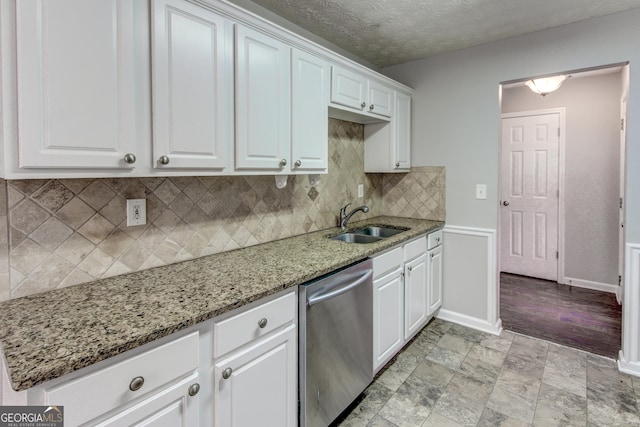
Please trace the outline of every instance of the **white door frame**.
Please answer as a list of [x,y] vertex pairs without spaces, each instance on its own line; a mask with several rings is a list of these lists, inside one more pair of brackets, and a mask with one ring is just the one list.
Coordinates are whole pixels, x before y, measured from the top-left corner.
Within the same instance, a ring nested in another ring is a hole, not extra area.
[[[564,267],[565,249],[565,162],[566,126],[566,109],[563,107],[555,108],[536,110],[532,110],[501,114],[500,124],[503,119],[548,114],[559,114],[559,123],[560,133],[559,137],[558,170],[558,189],[559,193],[558,200],[558,247],[558,283],[566,283]],[[502,250],[500,246],[501,236],[498,236],[497,240],[498,244],[498,271],[501,272]],[[501,203],[502,190],[502,177],[503,171],[500,165],[499,170],[499,192],[498,203]],[[503,210],[498,208],[498,233],[500,233],[500,226],[503,220],[502,215]],[[500,142],[499,149],[499,159],[502,159],[502,142]],[[500,141],[502,141],[502,124],[500,127]]]

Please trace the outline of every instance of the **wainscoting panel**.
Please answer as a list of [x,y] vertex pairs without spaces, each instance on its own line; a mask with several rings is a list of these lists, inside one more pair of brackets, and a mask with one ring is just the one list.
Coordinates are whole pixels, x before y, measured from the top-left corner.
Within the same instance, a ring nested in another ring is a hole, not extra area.
[[498,315],[498,296],[496,250],[496,230],[454,226],[447,225],[443,231],[444,248],[443,287],[443,306],[436,317],[476,329],[499,335],[502,328]]
[[640,376],[640,314],[638,310],[640,306],[640,244],[627,243],[625,253],[625,278],[622,291],[623,307],[622,330],[622,349],[620,352],[618,362],[620,371],[636,376]]

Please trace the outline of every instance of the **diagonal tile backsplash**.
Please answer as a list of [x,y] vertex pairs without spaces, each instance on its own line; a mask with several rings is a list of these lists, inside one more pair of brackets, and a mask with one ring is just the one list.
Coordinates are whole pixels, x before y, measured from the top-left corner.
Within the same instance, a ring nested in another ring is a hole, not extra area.
[[[340,207],[347,203],[368,204],[371,216],[384,214],[442,220],[445,213],[445,184],[444,167],[417,167],[407,174],[365,174],[363,169],[364,147],[363,125],[329,119],[329,174],[322,175],[318,187],[310,187],[307,175],[291,176],[286,188],[277,190],[272,176],[116,178],[106,179],[0,180],[0,301],[185,260],[335,226]],[[147,225],[126,227],[126,199],[145,198],[147,202]],[[365,195],[363,200],[356,199],[357,183],[364,183]]]

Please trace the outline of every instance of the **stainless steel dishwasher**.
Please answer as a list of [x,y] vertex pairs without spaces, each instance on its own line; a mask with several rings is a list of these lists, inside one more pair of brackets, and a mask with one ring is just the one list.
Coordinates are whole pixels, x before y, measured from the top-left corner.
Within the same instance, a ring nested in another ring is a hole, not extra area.
[[326,427],[371,383],[373,376],[373,323],[372,319],[373,273],[372,260],[366,260],[314,281],[301,285],[299,289],[299,374],[300,426],[313,427]]

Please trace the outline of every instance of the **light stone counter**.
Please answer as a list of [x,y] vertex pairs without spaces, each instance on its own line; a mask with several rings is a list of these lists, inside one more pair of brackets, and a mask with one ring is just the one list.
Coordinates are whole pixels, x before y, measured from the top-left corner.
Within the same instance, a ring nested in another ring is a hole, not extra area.
[[375,254],[421,234],[444,227],[444,222],[392,217],[378,217],[350,224],[349,230],[368,225],[391,225],[410,229],[376,243],[366,244],[346,243],[325,238],[340,232],[337,227],[179,263],[7,301],[0,304],[0,343],[12,388],[17,391],[24,390],[165,336],[290,287],[298,285]]

